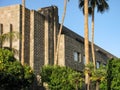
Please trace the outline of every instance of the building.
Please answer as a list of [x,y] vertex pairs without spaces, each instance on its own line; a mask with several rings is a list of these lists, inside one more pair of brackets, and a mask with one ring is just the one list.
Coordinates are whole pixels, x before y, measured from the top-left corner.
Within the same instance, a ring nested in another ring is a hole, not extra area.
[[[13,6],[0,7],[0,35],[4,33],[9,32],[15,31],[19,32],[22,37],[22,38],[18,40],[13,43],[13,41],[7,42],[2,45],[2,47],[10,47],[15,48],[19,51],[19,55],[15,57],[17,57],[22,63],[22,59],[24,60],[23,62],[28,64],[31,66],[37,76],[39,74],[40,68],[41,66],[49,64],[52,65],[54,64],[55,53],[56,45],[57,38],[60,24],[59,23],[58,9],[56,6],[52,6],[39,9],[38,11],[32,10],[30,10],[21,6],[22,5],[11,5]],[[83,70],[85,61],[84,50],[84,38],[75,33],[66,27],[64,25],[60,41],[60,45],[59,49],[60,49],[58,57],[58,65],[71,67],[72,68],[79,71]],[[115,56],[96,45],[95,44],[96,61],[98,69],[100,64],[106,65],[108,59],[112,58],[116,58]],[[91,48],[90,50],[90,55],[91,57],[92,56],[91,53]],[[90,60],[92,60],[92,58],[90,57]]]

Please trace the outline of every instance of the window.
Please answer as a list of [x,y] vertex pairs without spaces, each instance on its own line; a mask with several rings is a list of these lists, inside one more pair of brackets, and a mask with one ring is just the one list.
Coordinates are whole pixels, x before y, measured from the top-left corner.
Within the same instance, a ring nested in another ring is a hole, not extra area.
[[73,53],[74,55],[74,61],[82,62],[81,61],[81,54],[79,52],[75,52]]
[[96,63],[96,68],[100,68],[100,62],[98,60]]
[[78,61],[78,53],[76,52],[74,52],[74,61]]
[[85,55],[83,57],[83,64],[85,65],[86,62]]
[[103,64],[103,67],[107,66],[105,65],[107,64]]

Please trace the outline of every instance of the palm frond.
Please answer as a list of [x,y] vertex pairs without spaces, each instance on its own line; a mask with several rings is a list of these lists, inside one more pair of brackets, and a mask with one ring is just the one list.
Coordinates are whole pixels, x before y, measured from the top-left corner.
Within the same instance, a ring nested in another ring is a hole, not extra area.
[[80,11],[81,9],[84,15],[84,0],[79,0],[79,5]]
[[91,80],[94,81],[102,81],[106,79],[106,76],[107,72],[106,67],[100,66],[100,68],[93,71],[92,73]]
[[109,6],[106,0],[100,0],[97,6],[97,11],[102,13],[106,10],[109,10]]
[[[103,13],[104,12],[107,10],[109,10],[109,6],[107,2],[109,0],[89,0],[88,3],[88,12],[90,16],[92,13],[92,8],[98,7],[97,8],[97,12]],[[84,15],[84,1],[85,0],[79,0],[79,7],[81,11],[82,9]]]
[[10,39],[14,41],[16,41],[19,37],[19,33],[17,32],[7,32],[9,33],[5,33],[1,35],[0,36],[0,41],[3,43],[10,40]]

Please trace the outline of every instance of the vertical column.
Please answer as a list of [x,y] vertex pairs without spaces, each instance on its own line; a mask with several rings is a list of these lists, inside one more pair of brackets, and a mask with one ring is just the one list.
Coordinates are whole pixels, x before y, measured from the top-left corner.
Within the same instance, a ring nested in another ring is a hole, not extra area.
[[22,0],[22,6],[26,7],[25,6],[25,0]]
[[48,21],[48,16],[46,16],[45,19],[45,60],[44,64],[47,65],[49,64],[49,53],[48,55],[49,51],[48,53],[49,48],[48,45],[49,47],[48,38],[49,40],[48,33],[48,26],[49,28]]
[[[25,5],[24,4],[26,3],[23,3],[22,8],[22,46],[21,59],[22,66],[24,63],[24,58],[25,60],[24,56],[25,46],[24,48],[25,40],[24,42],[25,38],[25,34],[24,36],[25,32]],[[23,1],[24,1],[25,0],[23,0]]]
[[55,61],[56,55],[55,57],[56,53],[57,44],[57,40],[58,28],[58,10],[56,6],[53,6],[54,9],[53,10],[54,16],[53,14],[54,22],[54,62],[53,62],[55,65]]
[[[2,35],[3,31],[3,24],[0,24],[0,36]],[[0,37],[0,48],[2,48],[2,38]]]
[[[13,36],[14,35],[10,35],[10,48],[12,48],[12,40]],[[12,24],[10,24],[10,33],[12,34],[13,30]]]
[[33,70],[34,70],[34,13],[33,9],[30,13],[30,65]]

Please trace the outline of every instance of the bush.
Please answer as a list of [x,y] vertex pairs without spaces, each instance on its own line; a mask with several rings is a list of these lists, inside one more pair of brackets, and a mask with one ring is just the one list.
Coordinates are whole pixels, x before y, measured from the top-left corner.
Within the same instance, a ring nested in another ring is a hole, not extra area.
[[82,78],[80,73],[76,72],[73,70],[67,67],[53,66],[43,66],[41,70],[40,76],[41,75],[42,80],[43,84],[44,82],[48,84],[48,88],[52,90],[74,90],[76,87],[77,85],[77,88],[80,88],[82,80],[81,78]]
[[3,49],[0,49],[0,88],[4,88],[6,90],[10,90],[8,89],[13,90],[13,89],[15,90],[19,90],[23,88],[26,88],[30,86],[30,83],[31,85],[34,79],[34,75],[33,72],[30,67],[26,65],[22,66],[21,63],[14,58],[14,55],[11,51]]
[[108,67],[108,72],[107,70],[108,76],[107,75],[108,84],[107,82],[108,86],[107,84],[108,88],[108,90],[120,90],[120,59],[111,59],[113,60],[109,60]]

